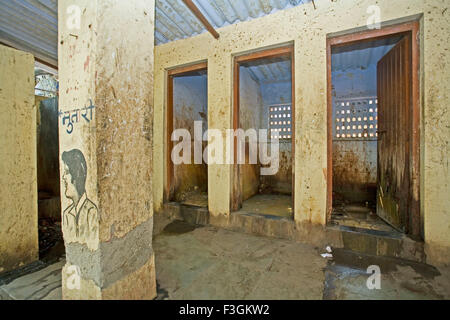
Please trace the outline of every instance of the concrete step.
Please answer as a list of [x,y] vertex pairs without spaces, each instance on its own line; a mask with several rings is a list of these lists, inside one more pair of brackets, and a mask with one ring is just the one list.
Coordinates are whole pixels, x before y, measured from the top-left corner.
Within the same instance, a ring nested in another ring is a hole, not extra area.
[[[257,235],[292,240],[312,244],[318,247],[324,247],[329,246],[370,255],[400,258],[418,262],[426,262],[423,242],[414,240],[401,233],[366,229],[344,226],[330,226],[314,225],[310,223],[298,223],[291,219],[276,216],[257,214],[241,210],[231,214],[226,220],[221,222],[220,226],[226,229]],[[155,214],[155,223],[165,217],[165,225],[176,219],[185,221],[195,225],[210,225],[210,218],[207,208],[183,205],[176,203],[166,203],[163,212]]]

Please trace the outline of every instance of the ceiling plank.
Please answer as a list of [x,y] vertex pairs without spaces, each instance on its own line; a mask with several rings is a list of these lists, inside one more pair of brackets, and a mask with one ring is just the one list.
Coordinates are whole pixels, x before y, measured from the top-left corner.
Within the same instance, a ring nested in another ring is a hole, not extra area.
[[184,3],[191,11],[200,21],[208,31],[212,34],[215,39],[219,39],[219,35],[212,25],[209,22],[197,7],[192,1],[193,0],[183,0]]

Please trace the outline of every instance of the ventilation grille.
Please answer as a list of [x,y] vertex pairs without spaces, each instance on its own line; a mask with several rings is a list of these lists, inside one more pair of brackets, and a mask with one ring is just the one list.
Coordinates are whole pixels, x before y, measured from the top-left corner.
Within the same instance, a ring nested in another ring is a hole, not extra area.
[[378,120],[378,102],[377,97],[360,97],[362,98],[342,99],[338,99],[334,100],[333,115],[333,140],[377,140]]
[[291,104],[281,104],[277,105],[273,105],[269,106],[269,120],[270,138],[273,138],[277,131],[279,135],[279,139],[284,139],[288,140],[291,139],[292,133],[292,111]]

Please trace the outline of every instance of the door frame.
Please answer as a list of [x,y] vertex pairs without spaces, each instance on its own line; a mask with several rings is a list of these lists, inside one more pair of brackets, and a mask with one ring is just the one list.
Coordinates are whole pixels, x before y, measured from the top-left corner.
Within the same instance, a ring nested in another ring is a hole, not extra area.
[[[239,68],[241,63],[267,58],[284,57],[290,57],[291,61],[291,120],[291,128],[292,132],[291,136],[292,180],[292,207],[294,213],[295,183],[295,118],[295,70],[294,47],[294,43],[280,46],[275,48],[259,50],[255,52],[234,56],[233,61],[233,81],[232,85],[233,89],[233,105],[232,126],[233,130],[238,129],[240,124],[239,114],[240,110],[239,105],[239,99],[240,79]],[[230,213],[239,210],[242,204],[242,192],[240,186],[239,171],[240,167],[237,163],[237,138],[235,135],[233,146],[233,155],[234,159],[231,172],[230,208]]]
[[409,192],[411,205],[407,219],[407,223],[406,227],[407,233],[413,236],[420,237],[422,228],[420,213],[420,114],[421,107],[420,104],[420,84],[419,80],[420,64],[420,56],[419,35],[420,25],[419,21],[411,21],[371,30],[367,30],[349,34],[327,38],[326,43],[327,65],[327,192],[326,217],[327,223],[331,220],[332,206],[332,125],[332,90],[331,51],[332,47],[337,47],[347,45],[358,42],[369,41],[402,34],[410,34],[412,41],[412,72],[411,76],[412,96],[411,121],[409,130],[411,130],[411,143],[410,174],[411,187]]
[[167,80],[166,115],[165,123],[166,129],[165,131],[166,135],[166,145],[167,147],[165,153],[165,180],[163,198],[164,203],[171,201],[173,196],[174,166],[171,160],[171,154],[173,147],[173,141],[170,139],[173,131],[173,87],[174,77],[184,75],[193,72],[207,70],[207,61],[183,66],[167,70],[166,74]]

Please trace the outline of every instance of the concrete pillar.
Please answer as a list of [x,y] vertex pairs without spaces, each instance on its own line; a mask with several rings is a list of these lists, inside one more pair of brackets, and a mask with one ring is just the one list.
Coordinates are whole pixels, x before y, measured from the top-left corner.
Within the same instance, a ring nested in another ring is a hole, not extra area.
[[38,231],[36,165],[36,111],[34,95],[34,55],[0,45],[0,272],[11,270],[34,261],[38,259]]
[[63,299],[153,299],[156,295],[156,287],[154,257],[152,246],[153,212],[151,171],[152,165],[153,74],[154,46],[154,0],[60,0],[58,4],[59,9],[59,78],[60,82],[59,123],[62,222],[67,262],[62,272]]

